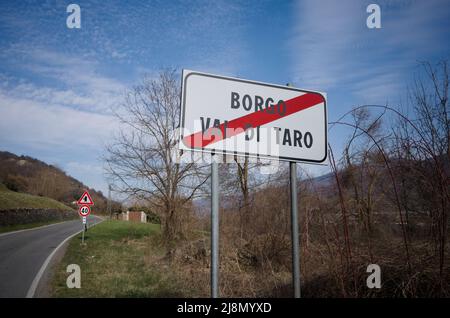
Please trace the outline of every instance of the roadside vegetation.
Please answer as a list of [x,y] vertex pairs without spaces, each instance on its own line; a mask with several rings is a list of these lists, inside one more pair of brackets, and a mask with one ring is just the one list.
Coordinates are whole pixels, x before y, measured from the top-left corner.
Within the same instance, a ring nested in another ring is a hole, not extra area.
[[21,208],[46,209],[55,209],[59,210],[64,211],[72,210],[72,208],[60,202],[50,198],[22,193],[12,191],[8,189],[2,184],[0,184],[0,214],[2,210],[7,210]]
[[78,216],[74,209],[62,203],[50,198],[11,191],[4,185],[0,182],[0,233],[2,233],[38,227],[77,218]]
[[[449,217],[450,123],[448,115],[449,87],[448,61],[435,64],[421,63],[411,83],[403,105],[359,105],[329,125],[330,134],[342,128],[348,136],[341,148],[329,144],[329,174],[315,179],[300,169],[299,214],[301,257],[302,295],[306,297],[450,297]],[[126,128],[106,150],[105,163],[116,190],[135,199],[139,205],[145,206],[158,215],[162,226],[161,240],[165,257],[184,283],[195,291],[194,295],[209,296],[209,242],[207,234],[210,230],[209,209],[209,164],[194,164],[190,161],[177,163],[177,135],[175,131],[179,124],[180,86],[174,71],[163,71],[158,78],[145,79],[130,91],[117,115]],[[288,165],[281,162],[275,174],[261,174],[258,169],[265,164],[235,157],[235,162],[220,165],[220,295],[226,297],[288,297],[292,296]],[[379,264],[382,272],[382,289],[369,289],[366,285],[368,264]],[[153,242],[148,240],[146,249],[154,248]]]
[[[51,286],[51,297],[58,297],[177,297],[190,296],[190,290],[182,288],[177,272],[172,270],[166,259],[164,249],[161,245],[161,234],[160,225],[148,223],[136,223],[121,221],[105,221],[88,230],[85,236],[85,245],[81,245],[81,234],[73,238],[68,245],[66,253],[56,269]],[[78,264],[81,269],[81,289],[69,289],[66,285],[67,276],[66,269],[69,264]]]

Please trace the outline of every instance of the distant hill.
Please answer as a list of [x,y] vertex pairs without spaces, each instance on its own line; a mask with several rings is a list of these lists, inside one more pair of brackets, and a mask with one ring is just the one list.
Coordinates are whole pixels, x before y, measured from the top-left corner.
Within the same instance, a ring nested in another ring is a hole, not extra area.
[[335,181],[335,177],[333,173],[334,172],[330,172],[319,176],[315,177],[310,180],[309,181],[313,182],[315,186],[324,187],[332,186],[333,185]]
[[62,169],[39,160],[28,156],[18,156],[10,152],[0,151],[0,182],[8,189],[15,192],[25,193],[41,197],[47,197],[63,203],[74,208],[73,202],[79,199],[84,190],[88,190],[95,203],[94,211],[102,212],[106,210],[107,201],[102,192],[88,187],[76,179],[66,174]]

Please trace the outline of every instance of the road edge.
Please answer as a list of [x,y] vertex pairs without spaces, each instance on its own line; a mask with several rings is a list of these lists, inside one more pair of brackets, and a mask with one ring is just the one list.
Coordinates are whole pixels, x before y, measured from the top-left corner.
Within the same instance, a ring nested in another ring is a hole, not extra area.
[[[62,246],[68,242],[71,239],[83,231],[84,230],[81,230],[71,235],[62,241],[52,252],[46,259],[33,280],[32,284],[30,286],[26,295],[26,298],[34,298],[37,288],[38,287],[42,277],[51,261],[54,256]],[[105,221],[106,220],[102,217],[95,215],[102,220],[92,225],[92,227]]]
[[14,234],[22,232],[35,230],[44,228],[60,224],[70,221],[76,220],[75,218],[72,220],[65,220],[60,222],[43,225],[36,227],[29,228],[25,229],[17,230],[1,233],[0,232],[0,237],[12,234]]

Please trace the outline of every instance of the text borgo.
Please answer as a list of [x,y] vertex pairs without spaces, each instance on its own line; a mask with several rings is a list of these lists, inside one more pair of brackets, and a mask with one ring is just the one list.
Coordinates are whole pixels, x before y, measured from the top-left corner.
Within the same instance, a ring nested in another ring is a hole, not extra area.
[[243,110],[248,111],[255,111],[253,112],[261,111],[265,111],[270,114],[274,114],[276,113],[281,116],[284,116],[286,112],[286,104],[283,100],[279,100],[276,104],[272,104],[275,102],[273,98],[269,97],[265,99],[262,97],[257,95],[251,96],[247,94],[243,95],[242,99],[240,94],[236,92],[231,92],[231,109],[239,109],[241,106]]

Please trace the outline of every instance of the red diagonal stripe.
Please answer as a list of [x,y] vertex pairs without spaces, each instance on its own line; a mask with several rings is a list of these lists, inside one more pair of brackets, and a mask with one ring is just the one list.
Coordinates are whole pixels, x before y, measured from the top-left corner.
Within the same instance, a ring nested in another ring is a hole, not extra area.
[[[323,96],[317,93],[308,93],[285,101],[286,107],[286,112],[281,115],[278,112],[270,113],[263,109],[229,121],[226,127],[225,124],[213,128],[217,134],[212,133],[211,128],[207,129],[204,134],[202,131],[192,134],[183,138],[183,141],[186,146],[192,148],[202,148],[208,145],[219,141],[242,133],[250,127],[257,127],[282,118],[324,102]],[[225,128],[227,130],[225,136]]]

